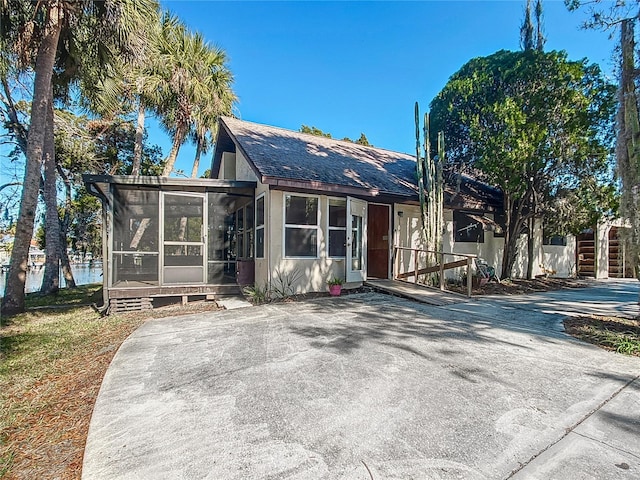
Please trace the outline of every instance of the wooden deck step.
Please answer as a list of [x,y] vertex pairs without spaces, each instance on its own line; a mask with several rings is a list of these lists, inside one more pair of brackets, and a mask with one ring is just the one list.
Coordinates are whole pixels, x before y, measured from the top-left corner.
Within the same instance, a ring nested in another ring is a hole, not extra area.
[[379,279],[366,280],[365,285],[384,292],[410,299],[427,304],[439,306],[447,305],[469,301],[468,297],[459,294],[448,292],[444,292],[434,288],[399,280]]

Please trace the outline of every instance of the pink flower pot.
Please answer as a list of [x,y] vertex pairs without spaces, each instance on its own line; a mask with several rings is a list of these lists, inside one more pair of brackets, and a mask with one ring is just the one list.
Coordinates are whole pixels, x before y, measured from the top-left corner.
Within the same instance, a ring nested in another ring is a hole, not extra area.
[[329,292],[331,296],[339,296],[341,295],[341,291],[342,285],[329,285]]

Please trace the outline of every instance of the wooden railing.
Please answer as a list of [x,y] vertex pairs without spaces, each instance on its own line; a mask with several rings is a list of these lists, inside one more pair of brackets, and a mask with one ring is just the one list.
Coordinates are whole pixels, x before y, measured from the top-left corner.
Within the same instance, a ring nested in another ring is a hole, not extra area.
[[[456,268],[465,267],[467,294],[470,298],[472,294],[472,279],[473,275],[472,266],[476,255],[456,254],[430,250],[395,246],[393,259],[394,265],[394,279],[407,281],[413,276],[413,283],[419,283],[419,276],[424,275],[438,273],[439,282],[439,286],[442,291],[446,291],[445,284],[445,271]],[[413,270],[407,271],[401,271],[401,264],[405,264],[404,252],[411,252],[408,258],[411,260]],[[436,263],[428,266],[426,262],[429,256],[436,258]],[[454,261],[449,262],[445,262],[445,257],[454,257]],[[422,256],[424,260],[422,266],[420,261]],[[456,261],[455,257],[462,258]]]

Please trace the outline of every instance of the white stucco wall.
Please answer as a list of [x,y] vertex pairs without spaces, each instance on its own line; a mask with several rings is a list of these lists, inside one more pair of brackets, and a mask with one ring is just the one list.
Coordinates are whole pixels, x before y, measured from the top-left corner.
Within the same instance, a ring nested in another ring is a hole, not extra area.
[[[443,213],[444,220],[443,251],[447,253],[470,255],[474,255],[487,261],[489,265],[494,266],[497,272],[501,271],[502,259],[504,252],[504,237],[495,237],[492,231],[484,231],[484,242],[480,243],[468,242],[455,242],[453,218],[453,210],[445,209]],[[568,236],[566,246],[542,245],[543,237],[543,230],[541,222],[537,222],[534,228],[535,242],[533,275],[539,275],[543,273],[543,265],[545,270],[556,270],[554,276],[563,277],[571,276],[575,271],[575,256],[576,242],[574,236]],[[420,211],[419,207],[395,204],[394,209],[394,218],[396,222],[395,235],[395,245],[406,246],[413,246],[418,245],[422,249],[423,243],[420,237]],[[514,269],[514,277],[524,277],[526,273],[528,256],[526,235],[522,235],[518,241],[518,252]],[[413,265],[413,256],[408,254],[402,257],[402,265],[405,269]],[[398,211],[403,211],[403,218],[397,215]],[[459,274],[459,272],[453,272],[446,277]],[[444,261],[460,260],[458,258],[451,258]],[[485,216],[493,219],[492,213]]]
[[[425,246],[421,231],[420,207],[416,206],[400,204],[394,204],[393,209],[393,223],[394,227],[393,240],[393,246],[422,249]],[[396,272],[408,272],[414,270],[415,260],[415,253],[410,250],[404,250],[400,249],[394,252],[392,270],[394,276]],[[405,279],[408,281],[414,281],[413,277]]]
[[598,223],[594,233],[595,241],[595,260],[596,264],[594,270],[595,274],[595,278],[604,279],[609,277],[609,233],[613,225],[611,222],[606,221]]
[[241,181],[259,181],[256,175],[251,167],[240,151],[238,150],[236,153],[236,180]]
[[576,237],[571,235],[567,236],[567,246],[542,245],[543,257],[545,268],[555,270],[556,272],[553,276],[566,278],[575,275],[576,271],[576,257],[575,253],[576,245]]
[[[445,233],[443,236],[443,250],[446,252],[469,255],[474,255],[487,261],[488,264],[493,266],[500,265],[503,249],[504,242],[502,238],[494,238],[493,232],[484,231],[484,242],[480,243],[472,242],[456,242],[453,221],[453,210],[444,209],[443,216],[445,227]],[[487,217],[492,218],[492,214],[487,214]]]
[[258,179],[251,167],[240,151],[235,152],[237,153],[227,152],[223,152],[221,166],[217,178],[221,179],[243,181],[258,181]]
[[[318,236],[319,252],[317,258],[284,258],[283,244],[284,234],[283,209],[285,192],[270,190],[269,196],[267,217],[269,221],[268,240],[265,241],[265,250],[269,256],[267,264],[259,268],[256,262],[256,279],[265,280],[272,290],[282,286],[282,280],[296,278],[293,287],[295,293],[318,292],[323,292],[328,290],[326,283],[329,278],[337,277],[345,279],[345,259],[328,258],[327,243],[328,204],[330,196],[319,195],[319,225]],[[361,283],[345,284],[345,288],[357,287]]]
[[423,248],[424,243],[421,237],[420,210],[418,206],[398,204],[394,204],[393,208],[394,230],[394,246],[417,248]]
[[[543,245],[544,228],[541,220],[536,220],[534,228],[533,277],[545,274],[551,276],[567,278],[575,274],[576,242],[575,236],[567,235],[567,246]],[[519,235],[517,246],[517,254],[513,272],[514,278],[522,278],[526,277],[528,258],[527,235]],[[504,251],[504,239],[494,239],[496,268],[500,272]]]
[[[536,220],[534,227],[533,277],[545,274],[557,277],[569,277],[575,273],[575,257],[576,241],[574,236],[567,235],[567,246],[543,245],[544,228],[541,220]],[[527,235],[520,235],[517,244],[517,254],[513,272],[514,278],[522,278],[526,277],[528,261]],[[496,269],[500,272],[504,251],[504,238],[493,238],[494,242],[493,249]],[[489,234],[493,237],[493,233],[485,232],[485,238]]]

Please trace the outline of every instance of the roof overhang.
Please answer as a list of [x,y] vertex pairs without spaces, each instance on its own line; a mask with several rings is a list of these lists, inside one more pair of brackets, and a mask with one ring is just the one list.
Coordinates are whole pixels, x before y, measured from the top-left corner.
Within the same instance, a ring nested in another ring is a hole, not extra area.
[[233,188],[255,188],[258,183],[249,181],[235,181],[214,179],[192,178],[181,178],[154,176],[111,175],[105,175],[83,174],[83,181],[86,183],[104,183],[128,185],[153,186],[165,186],[176,187],[218,189]]
[[254,195],[257,182],[245,181],[234,181],[213,179],[191,178],[182,178],[151,176],[107,175],[84,174],[82,177],[88,191],[106,202],[110,185],[123,185],[142,188],[155,188],[164,190],[231,193],[243,195]]
[[418,195],[405,196],[379,190],[324,183],[315,181],[294,180],[290,179],[262,176],[261,182],[268,185],[275,190],[290,191],[304,193],[345,196],[352,196],[373,201],[407,203],[418,203]]

